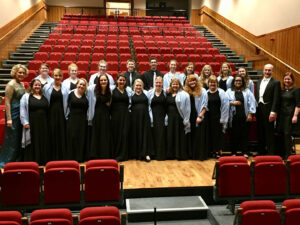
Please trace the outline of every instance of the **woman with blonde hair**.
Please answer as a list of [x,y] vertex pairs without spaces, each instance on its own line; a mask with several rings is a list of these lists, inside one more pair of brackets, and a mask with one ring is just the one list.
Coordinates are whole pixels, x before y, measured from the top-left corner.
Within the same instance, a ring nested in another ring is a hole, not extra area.
[[43,88],[46,97],[49,103],[49,132],[51,139],[50,145],[51,147],[51,153],[50,160],[61,160],[65,158],[66,144],[65,138],[66,134],[66,111],[67,109],[69,89],[66,86],[62,85],[63,73],[59,68],[55,68],[52,75],[54,79],[54,82],[46,84]]
[[202,85],[202,87],[206,89],[207,91],[208,87],[208,80],[211,75],[213,75],[212,67],[211,66],[207,64],[208,65],[205,65],[202,69],[200,76],[200,81]]
[[207,108],[208,98],[206,90],[202,86],[200,82],[195,75],[189,75],[186,80],[185,86],[185,90],[190,96],[191,107],[190,120],[191,127],[190,142],[190,157],[195,160],[203,160],[207,159],[208,155],[207,149],[207,131],[206,133],[207,125],[205,115]]
[[249,89],[254,95],[254,82],[251,80],[245,67],[240,67],[238,70],[238,74],[242,76],[244,78],[246,86],[246,88],[250,88]]
[[155,88],[151,89],[148,93],[148,97],[149,103],[151,107],[151,110],[149,111],[150,115],[152,131],[153,140],[155,153],[155,159],[160,160],[164,160],[166,156],[165,151],[166,146],[165,141],[165,133],[166,135],[164,121],[166,114],[166,94],[163,89],[163,79],[161,76],[157,76],[154,82],[155,82]]
[[147,96],[147,92],[143,90],[144,85],[142,80],[138,78],[134,82],[133,87],[134,93],[131,99],[131,135],[129,153],[129,157],[133,159],[142,159],[148,162],[150,161],[153,154],[153,142],[151,132],[149,110],[149,104]]
[[67,118],[67,154],[66,159],[76,160],[80,162],[84,161],[85,153],[87,146],[87,112],[89,104],[86,94],[88,84],[86,80],[82,78],[80,78],[77,83],[76,88],[69,93],[68,101]]
[[220,89],[222,89],[226,92],[227,89],[231,88],[231,86],[233,78],[232,74],[232,70],[229,63],[225,62],[221,64],[220,73],[217,79],[218,79],[218,81]]
[[188,93],[184,91],[180,80],[176,78],[171,80],[169,88],[169,92],[166,98],[167,110],[167,114],[165,120],[165,124],[167,127],[167,159],[176,159],[183,160],[188,159],[188,148],[187,135],[190,131],[190,98]]
[[25,141],[25,145],[31,143],[26,148],[24,152],[24,161],[35,161],[41,165],[45,165],[50,159],[49,155],[50,155],[48,128],[48,113],[49,105],[48,101],[44,95],[41,82],[39,79],[33,79],[30,84],[29,93],[24,94],[21,100],[20,115],[21,113],[21,122],[25,130],[30,129],[30,136],[24,137],[25,132],[23,132],[23,138]]
[[23,79],[28,75],[28,69],[24,65],[18,64],[12,67],[11,73],[12,79],[7,84],[5,90],[5,106],[6,118],[5,136],[3,144],[0,150],[0,167],[2,167],[8,162],[21,160],[21,154],[20,150],[21,146],[22,126],[20,120],[20,100],[25,92],[24,84],[22,83]]
[[218,88],[218,81],[215,75],[211,75],[208,81],[209,90],[207,90],[208,98],[208,111],[207,115],[208,121],[208,125],[209,147],[210,151],[214,156],[218,157],[222,155],[222,151],[224,147],[225,137],[225,132],[227,125],[229,114],[229,101],[227,96],[223,89]]
[[68,67],[68,69],[69,77],[62,82],[63,86],[65,86],[69,91],[75,89],[76,87],[76,85],[78,81],[78,67],[75,63],[71,63]]

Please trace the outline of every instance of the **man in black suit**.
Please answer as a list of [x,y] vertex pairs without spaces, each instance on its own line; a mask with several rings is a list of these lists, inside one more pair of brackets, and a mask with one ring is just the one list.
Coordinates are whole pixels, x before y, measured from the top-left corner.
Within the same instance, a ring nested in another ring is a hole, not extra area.
[[147,71],[143,73],[142,79],[144,83],[144,89],[146,90],[150,90],[155,86],[154,82],[156,77],[159,76],[163,77],[163,74],[159,71],[157,69],[157,59],[153,57],[151,57],[149,63],[150,61],[150,70]]
[[272,77],[273,69],[273,65],[269,64],[265,64],[263,71],[263,75],[261,79],[257,83],[255,95],[256,100],[258,104],[257,110],[257,114],[258,140],[258,153],[261,155],[269,154],[270,155],[275,154],[275,140],[274,135],[275,127],[275,123],[279,109],[280,99],[280,82]]
[[127,69],[128,69],[124,74],[124,75],[126,79],[126,87],[128,86],[132,88],[133,90],[133,85],[135,80],[139,78],[140,79],[141,79],[141,75],[139,73],[135,72],[135,61],[131,59],[130,59],[128,60],[127,61]]

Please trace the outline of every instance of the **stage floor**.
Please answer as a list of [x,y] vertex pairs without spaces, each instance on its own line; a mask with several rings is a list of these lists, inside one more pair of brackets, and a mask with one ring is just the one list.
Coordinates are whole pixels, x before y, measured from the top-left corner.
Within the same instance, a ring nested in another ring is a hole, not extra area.
[[212,175],[216,159],[210,159],[203,161],[196,161],[192,160],[182,161],[173,160],[159,161],[153,160],[148,163],[143,161],[131,160],[119,163],[124,166],[124,189],[151,188],[174,187],[182,187],[205,186],[210,186],[214,185],[215,180],[212,180]]

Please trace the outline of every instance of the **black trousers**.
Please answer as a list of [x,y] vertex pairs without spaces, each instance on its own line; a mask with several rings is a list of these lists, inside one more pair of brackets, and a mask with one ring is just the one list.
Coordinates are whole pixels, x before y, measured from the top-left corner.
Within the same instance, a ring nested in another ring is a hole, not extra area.
[[275,132],[275,123],[273,122],[269,122],[269,117],[271,110],[271,106],[268,104],[259,103],[258,107],[257,108],[257,118],[258,138],[258,153],[261,155],[267,155],[265,154],[271,155],[275,154],[275,145],[276,147],[274,134]]
[[232,121],[231,138],[232,154],[236,154],[237,151],[241,151],[243,154],[247,153],[248,145],[248,140],[250,124],[246,120],[246,116],[239,117],[235,116],[234,116]]

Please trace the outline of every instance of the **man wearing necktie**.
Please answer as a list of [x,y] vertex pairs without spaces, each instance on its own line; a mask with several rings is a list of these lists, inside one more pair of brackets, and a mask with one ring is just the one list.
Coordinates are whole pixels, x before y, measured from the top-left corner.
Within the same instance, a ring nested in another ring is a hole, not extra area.
[[163,77],[163,74],[159,71],[157,69],[157,59],[153,57],[154,58],[150,58],[150,70],[147,71],[143,73],[142,79],[144,83],[144,88],[145,90],[149,90],[155,87],[155,79],[158,75],[159,76]]
[[127,61],[127,70],[124,74],[124,75],[126,79],[126,87],[128,86],[132,88],[134,81],[139,78],[141,79],[141,75],[139,73],[135,72],[135,61],[131,59],[130,59],[128,60]]
[[257,116],[258,140],[258,153],[261,155],[269,154],[270,155],[275,154],[275,137],[274,139],[275,123],[276,119],[279,108],[280,100],[280,82],[272,77],[273,69],[273,65],[268,64],[264,66],[262,79],[260,79],[257,83],[255,95],[256,100],[258,104],[256,118]]

